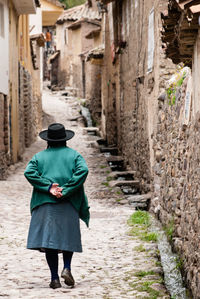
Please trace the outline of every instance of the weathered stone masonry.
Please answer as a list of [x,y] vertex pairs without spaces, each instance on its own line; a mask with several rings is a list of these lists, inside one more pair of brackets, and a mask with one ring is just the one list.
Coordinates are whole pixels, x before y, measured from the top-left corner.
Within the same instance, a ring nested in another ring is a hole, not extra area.
[[8,111],[7,96],[1,93],[0,94],[0,179],[3,179],[5,176],[7,166],[10,162],[10,156],[8,152],[9,150],[9,140],[8,121]]
[[187,80],[186,79],[181,90],[177,91],[176,103],[172,106],[169,105],[169,98],[161,96],[159,100],[157,132],[154,137],[154,148],[156,160],[154,168],[154,182],[155,198],[152,203],[155,210],[162,223],[169,227],[171,225],[173,232],[173,245],[176,251],[178,251],[184,264],[184,271],[185,281],[192,290],[194,298],[200,298],[200,246],[199,248],[200,237],[199,233],[200,229],[199,214],[200,216],[200,203],[199,199],[200,193],[200,186],[199,182],[200,170],[200,113],[197,113],[195,120],[190,122],[187,126],[183,124],[183,117],[185,101],[185,93]]
[[33,106],[33,97],[32,84],[32,80],[31,76],[28,71],[23,68],[20,64],[19,69],[20,74],[19,79],[20,88],[19,91],[19,125],[20,129],[19,133],[20,143],[19,155],[22,155],[26,146],[27,148],[35,139],[36,132],[34,107]]
[[[161,18],[160,13],[167,8],[166,1],[158,1],[138,2],[137,6],[131,1],[125,0],[123,1],[115,1],[109,4],[108,13],[105,17],[105,51],[102,75],[102,117],[106,119],[102,123],[102,129],[104,136],[107,140],[109,145],[116,144],[128,167],[137,171],[137,175],[141,182],[140,187],[142,192],[148,192],[150,188],[152,175],[151,168],[153,163],[154,155],[152,149],[152,141],[151,137],[156,121],[157,96],[163,88],[163,80],[169,79],[171,71],[174,67],[169,59],[165,59],[161,44],[160,36]],[[155,35],[154,39],[155,43],[154,60],[152,72],[147,73],[147,67],[148,57],[147,53],[148,45],[148,25],[149,15],[152,8],[154,8],[155,18],[154,27]],[[113,17],[113,23],[110,21]]]

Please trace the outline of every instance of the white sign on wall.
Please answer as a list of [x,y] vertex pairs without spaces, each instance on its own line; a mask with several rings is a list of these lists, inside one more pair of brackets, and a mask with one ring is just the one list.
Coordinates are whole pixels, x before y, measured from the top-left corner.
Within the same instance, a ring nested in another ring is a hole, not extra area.
[[153,68],[154,58],[154,8],[152,8],[149,15],[148,32],[148,66],[147,73],[148,73],[152,72]]
[[0,59],[1,57],[0,66],[0,92],[6,95],[8,94],[9,88],[9,14],[7,0],[0,0],[0,51]]
[[188,79],[188,81],[186,91],[185,100],[184,115],[183,124],[188,125],[190,118],[191,105],[192,91],[192,76],[190,75]]
[[114,41],[114,31],[113,20],[114,22],[113,17],[113,5],[114,4],[110,3],[108,5],[108,15],[110,16],[109,19],[109,27],[110,37],[111,45]]

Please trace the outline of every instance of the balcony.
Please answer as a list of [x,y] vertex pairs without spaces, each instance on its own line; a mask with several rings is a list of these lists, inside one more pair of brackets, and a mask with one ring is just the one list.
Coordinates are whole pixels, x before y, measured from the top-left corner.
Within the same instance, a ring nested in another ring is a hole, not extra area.
[[35,0],[12,0],[18,14],[18,15],[27,14],[35,14],[36,12],[36,7]]

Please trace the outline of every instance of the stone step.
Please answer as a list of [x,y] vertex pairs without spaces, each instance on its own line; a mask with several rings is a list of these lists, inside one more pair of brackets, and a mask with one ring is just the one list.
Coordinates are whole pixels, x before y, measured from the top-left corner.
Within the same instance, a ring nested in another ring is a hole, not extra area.
[[113,172],[109,174],[109,178],[110,177],[113,179],[117,179],[119,177],[131,177],[132,175],[133,179],[136,174],[136,171],[113,171]]
[[100,147],[100,152],[103,153],[109,152],[111,155],[117,155],[118,153],[118,148],[116,147]]
[[139,194],[135,195],[130,195],[126,197],[128,199],[129,203],[140,202],[145,202],[151,199],[151,193],[146,193],[148,194],[144,194],[138,195]]
[[70,121],[76,121],[81,118],[83,117],[80,115],[76,116],[73,117],[68,119]]
[[116,180],[112,181],[110,181],[109,184],[110,187],[117,187],[128,186],[135,187],[139,187],[140,183],[140,181],[138,180],[124,180],[122,181]]
[[122,158],[124,157],[111,155],[107,157],[107,161],[110,167],[113,171],[123,171],[124,169],[124,159]]
[[149,205],[146,203],[134,203],[136,204],[131,204],[131,206],[135,208],[137,210],[146,210],[146,211],[149,209]]
[[100,135],[99,130],[99,128],[95,127],[87,127],[83,128],[83,134],[88,134],[86,133],[91,134],[92,133],[96,135]]
[[124,161],[124,158],[121,156],[109,155],[111,156],[107,157],[107,162],[110,163],[110,162],[114,164],[121,163],[125,162]]
[[136,195],[132,195],[126,196],[126,200],[127,199],[129,204],[135,208],[135,209],[148,210],[151,197],[151,193],[146,193],[148,194]]
[[97,140],[97,143],[100,145],[106,146],[107,145],[107,141],[104,139],[101,138]]

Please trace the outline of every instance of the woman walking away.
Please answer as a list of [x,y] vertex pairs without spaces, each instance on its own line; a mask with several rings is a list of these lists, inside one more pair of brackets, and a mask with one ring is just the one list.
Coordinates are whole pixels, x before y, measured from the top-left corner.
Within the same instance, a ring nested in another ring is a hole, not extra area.
[[54,289],[61,287],[58,272],[58,253],[62,253],[64,265],[61,275],[65,283],[69,286],[74,286],[75,282],[71,272],[71,263],[73,252],[82,252],[81,236],[79,218],[80,218],[89,226],[89,208],[83,185],[86,179],[88,172],[88,168],[84,159],[78,152],[66,146],[66,141],[70,139],[74,136],[74,131],[66,130],[62,124],[54,123],[49,126],[47,130],[40,132],[39,136],[43,139],[47,141],[47,149],[35,154],[27,166],[24,174],[33,187],[33,191],[30,206],[32,215],[29,230],[27,248],[38,250],[45,253],[47,262],[51,272],[51,281],[49,286]]

